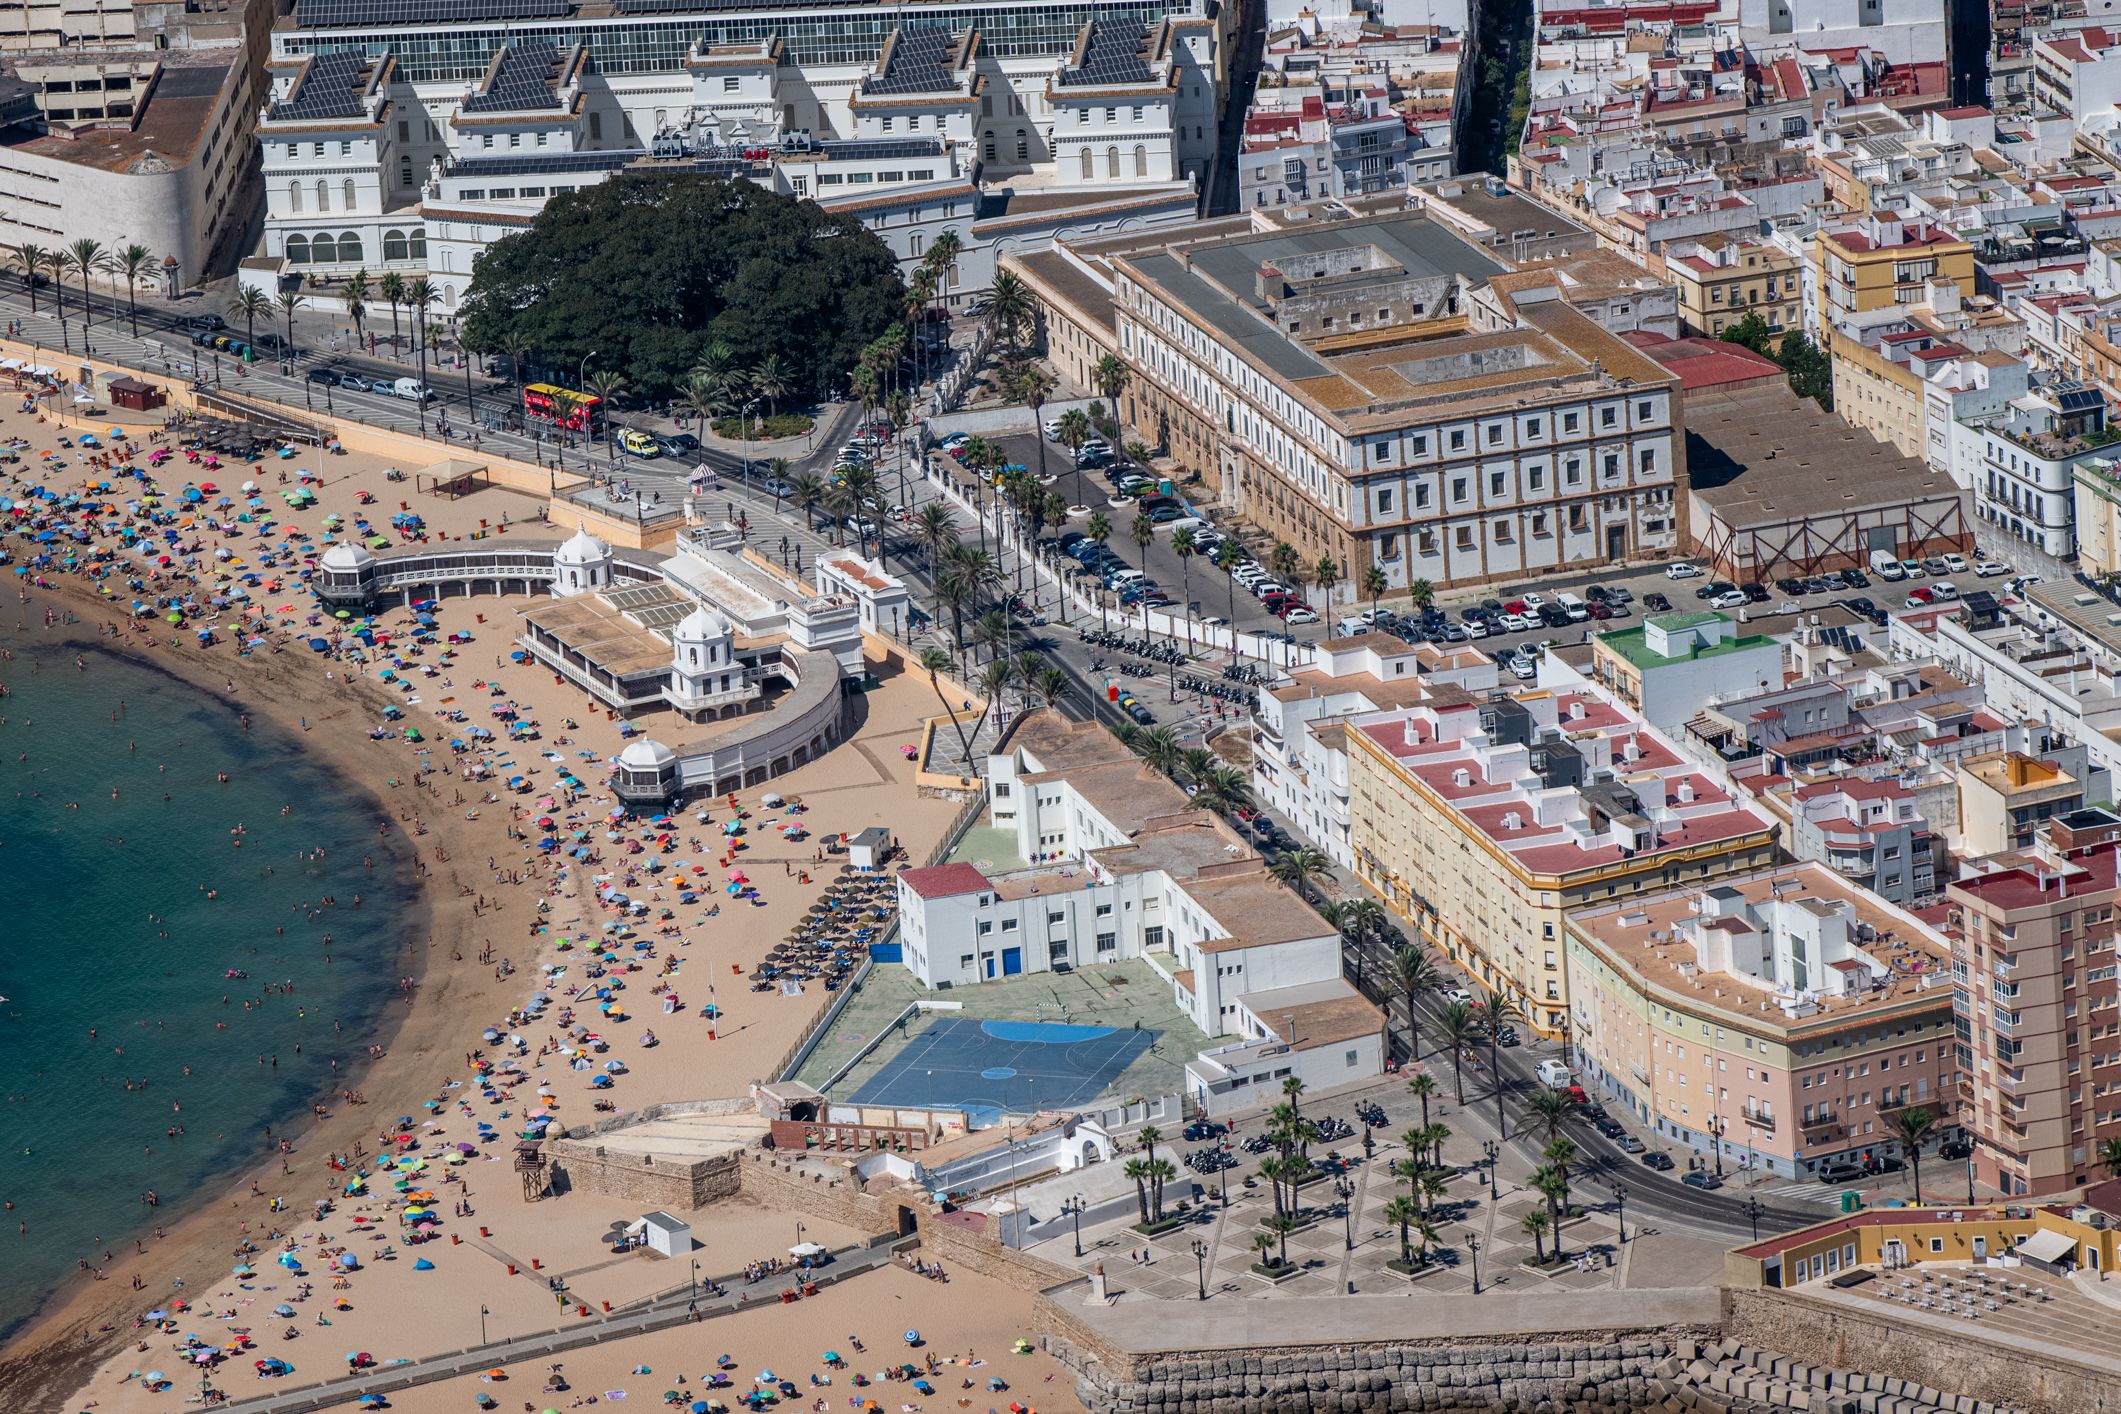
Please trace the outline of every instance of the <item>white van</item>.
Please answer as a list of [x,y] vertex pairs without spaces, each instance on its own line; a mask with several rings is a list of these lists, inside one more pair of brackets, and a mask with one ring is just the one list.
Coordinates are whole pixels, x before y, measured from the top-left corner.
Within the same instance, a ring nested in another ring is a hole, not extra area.
[[1558,1059],[1547,1059],[1540,1061],[1535,1070],[1537,1078],[1542,1085],[1554,1088],[1566,1087],[1571,1082],[1571,1073],[1569,1067]]
[[410,377],[403,377],[394,381],[393,388],[395,395],[403,399],[418,402],[425,402],[434,395],[418,379]]
[[1895,581],[1905,578],[1905,571],[1895,553],[1888,550],[1873,550],[1869,556],[1869,566],[1871,571],[1887,581]]
[[1334,624],[1334,635],[1338,637],[1352,637],[1370,630],[1370,625],[1359,618],[1343,617],[1336,620]]
[[1555,604],[1566,613],[1572,622],[1582,622],[1590,617],[1588,607],[1579,597],[1572,593],[1562,592],[1555,596]]

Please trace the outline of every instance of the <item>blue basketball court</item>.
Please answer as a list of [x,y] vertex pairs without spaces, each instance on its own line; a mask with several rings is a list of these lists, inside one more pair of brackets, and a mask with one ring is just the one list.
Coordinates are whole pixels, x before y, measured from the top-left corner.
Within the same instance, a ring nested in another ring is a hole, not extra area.
[[992,1112],[1080,1105],[1102,1094],[1159,1035],[1158,1031],[1044,1023],[945,1018],[934,1021],[853,1095],[851,1102],[862,1105],[953,1108]]

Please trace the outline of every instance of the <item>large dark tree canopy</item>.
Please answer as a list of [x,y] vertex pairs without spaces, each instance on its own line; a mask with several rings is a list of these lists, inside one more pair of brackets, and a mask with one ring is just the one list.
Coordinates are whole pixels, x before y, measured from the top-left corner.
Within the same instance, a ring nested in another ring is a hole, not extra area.
[[530,359],[569,371],[594,351],[596,368],[620,370],[643,393],[663,396],[681,384],[707,347],[724,344],[735,367],[751,367],[777,355],[795,394],[820,394],[844,383],[860,354],[903,311],[905,296],[895,257],[885,244],[856,220],[747,182],[682,174],[623,176],[550,200],[527,230],[491,245],[477,266],[465,306],[464,325],[470,346],[493,352],[526,351]]

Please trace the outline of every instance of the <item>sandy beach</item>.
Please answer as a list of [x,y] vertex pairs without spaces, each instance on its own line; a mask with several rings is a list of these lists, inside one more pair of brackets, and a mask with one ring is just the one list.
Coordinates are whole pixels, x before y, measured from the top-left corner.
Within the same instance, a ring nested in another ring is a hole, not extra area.
[[[82,638],[140,658],[277,724],[359,790],[420,857],[426,888],[396,965],[418,983],[369,1072],[348,1082],[365,1104],[323,1094],[324,1118],[275,1131],[295,1135],[286,1173],[274,1152],[220,1195],[204,1195],[139,1258],[113,1260],[103,1280],[71,1282],[0,1358],[0,1383],[23,1409],[178,1410],[196,1387],[155,1396],[127,1377],[170,1344],[158,1334],[141,1353],[137,1318],[178,1298],[215,1317],[205,1333],[237,1325],[297,1368],[290,1384],[343,1372],[341,1352],[358,1348],[389,1360],[460,1347],[475,1338],[480,1304],[492,1335],[552,1326],[561,1307],[545,1280],[557,1274],[578,1303],[624,1302],[682,1281],[669,1264],[613,1252],[606,1234],[640,1214],[620,1201],[584,1194],[527,1204],[507,1161],[506,1127],[489,1139],[477,1127],[543,1107],[560,1126],[588,1122],[603,1099],[620,1111],[667,1100],[740,1096],[775,1063],[828,996],[751,991],[741,976],[794,925],[834,877],[814,848],[754,829],[740,858],[760,897],[741,906],[710,889],[690,908],[645,872],[629,886],[655,909],[614,969],[622,1022],[599,1018],[605,1048],[578,1069],[554,1013],[511,1029],[510,1017],[540,986],[579,987],[591,941],[620,915],[595,897],[594,872],[624,878],[647,859],[711,866],[727,803],[715,800],[710,824],[684,815],[661,844],[639,824],[608,832],[601,762],[622,744],[616,726],[546,674],[509,662],[514,602],[447,600],[439,628],[472,636],[446,659],[430,646],[411,694],[378,681],[377,668],[294,649],[298,589],[271,585],[264,616],[281,618],[240,658],[231,632],[203,647],[186,632],[126,625],[124,598],[56,573],[42,587],[23,580],[18,616],[33,633],[50,607],[52,649]],[[902,751],[935,703],[925,680],[885,672],[847,745],[737,802],[737,810],[764,824],[766,790],[802,799],[812,832],[888,823],[917,858],[937,839],[956,807],[916,796]],[[966,1275],[946,1286],[879,1272],[813,1304],[872,1309],[875,1283],[908,1283],[891,1298],[928,1305],[938,1343],[1001,1348],[1026,1331],[1004,1288]],[[317,475],[313,505],[277,514],[276,536],[296,528],[321,541],[327,515],[355,516],[363,492],[385,508],[411,499],[379,459],[303,452],[291,461],[219,470],[224,483],[306,470]],[[439,741],[451,729],[433,713],[502,698],[540,730],[514,754],[529,794],[494,798]],[[695,1214],[703,1271],[722,1274],[786,1252],[793,1219],[731,1202]],[[399,1144],[398,1116],[412,1116],[424,1169],[408,1178],[435,1191],[436,1230],[415,1248],[385,1205],[396,1177],[371,1167],[376,1152]],[[108,475],[8,403],[0,434],[61,455],[5,468],[22,484],[80,489]],[[534,502],[489,490],[454,502],[429,497],[414,505],[432,537],[460,536],[506,519],[533,534]],[[254,570],[257,540],[219,536],[208,522],[196,527],[200,584]],[[471,1060],[490,1026],[523,1036],[522,1075],[494,1099]],[[808,1305],[730,1318],[760,1348],[810,1334]],[[529,821],[542,797],[583,836],[586,860],[539,850]],[[297,1281],[270,1259],[291,1244],[312,1262],[311,1291],[294,1323],[263,1314],[296,1295]],[[391,702],[428,728],[424,743],[371,735]],[[328,1288],[315,1254],[344,1246],[362,1255],[343,1288]],[[221,1380],[236,1399],[260,1392],[246,1357]],[[163,491],[204,473],[180,464],[156,472]],[[861,1237],[818,1224],[805,1236],[827,1244]],[[344,1193],[348,1174],[366,1169],[372,1198]],[[490,1248],[536,1263],[512,1279]],[[378,622],[410,636],[411,614],[393,609]],[[264,1274],[245,1282],[231,1270],[247,1256]],[[562,770],[579,772],[580,791],[560,784]]]

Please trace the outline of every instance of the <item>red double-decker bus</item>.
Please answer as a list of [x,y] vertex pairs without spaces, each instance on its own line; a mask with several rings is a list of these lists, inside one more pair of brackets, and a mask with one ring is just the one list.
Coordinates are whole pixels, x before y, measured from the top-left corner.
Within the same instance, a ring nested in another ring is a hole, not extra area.
[[596,395],[567,389],[557,385],[538,383],[526,385],[523,394],[524,411],[527,417],[552,423],[568,430],[585,432],[593,430],[600,416],[603,400]]

